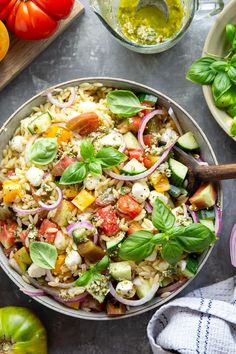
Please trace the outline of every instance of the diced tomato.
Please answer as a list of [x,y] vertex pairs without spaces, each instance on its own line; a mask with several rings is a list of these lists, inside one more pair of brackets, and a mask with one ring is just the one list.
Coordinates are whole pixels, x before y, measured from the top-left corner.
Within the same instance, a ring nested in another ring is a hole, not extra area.
[[86,112],[88,113],[83,113],[69,120],[66,125],[68,129],[78,132],[81,136],[85,136],[91,133],[92,132],[97,130],[100,125],[100,120],[98,116],[95,112]]
[[148,135],[144,135],[143,138],[144,144],[149,147],[151,147],[151,146],[153,142],[153,135],[151,134],[146,134]]
[[15,241],[15,231],[17,227],[17,223],[9,219],[5,221],[0,221],[0,241],[5,248],[7,249],[11,248],[14,245]]
[[120,212],[132,219],[139,215],[142,209],[140,205],[130,196],[128,195],[127,195],[120,197],[120,198],[117,203],[117,207]]
[[151,108],[152,106],[152,109],[145,109],[140,112],[144,114],[144,116],[151,112],[154,108],[152,103],[143,101],[142,103],[141,101],[141,105],[146,107],[150,107]]
[[145,167],[149,169],[150,168],[157,162],[158,158],[158,156],[150,155],[151,154],[147,155],[144,158],[143,162]]
[[129,118],[129,129],[134,133],[138,133],[138,131],[140,127],[142,120],[142,118],[138,116],[134,116],[134,117]]
[[76,160],[66,155],[54,166],[52,170],[52,174],[55,176],[61,176],[66,168],[76,161]]
[[107,311],[108,316],[117,316],[122,315],[126,313],[126,308],[124,304],[118,302],[114,303],[110,301],[108,301],[106,309]]
[[113,206],[110,205],[106,207],[98,210],[97,214],[98,216],[102,221],[102,223],[100,227],[104,233],[108,236],[112,236],[118,232],[119,231],[118,220],[118,219],[116,215],[115,210]]
[[143,162],[144,154],[144,150],[140,149],[137,149],[133,150],[128,150],[129,159],[132,160],[134,158],[140,162]]
[[23,230],[20,234],[20,238],[24,246],[25,246],[25,241],[28,235],[28,231],[27,230]]
[[[53,243],[55,239],[57,232],[58,232],[58,225],[54,223],[47,219],[44,219],[41,225],[39,230],[39,234],[44,236],[49,243]],[[57,230],[55,230],[56,228]]]
[[141,229],[141,224],[138,222],[135,221],[133,222],[129,225],[128,231],[128,235],[130,235],[137,231],[141,230],[142,228]]

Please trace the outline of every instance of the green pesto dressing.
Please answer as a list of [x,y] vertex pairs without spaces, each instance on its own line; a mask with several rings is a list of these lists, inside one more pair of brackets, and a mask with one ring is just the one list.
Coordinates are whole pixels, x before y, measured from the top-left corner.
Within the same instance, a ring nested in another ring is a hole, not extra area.
[[181,0],[167,0],[170,12],[168,21],[167,22],[162,11],[155,7],[151,6],[146,6],[137,12],[136,8],[139,0],[121,0],[119,5],[118,16],[121,28],[124,34],[130,41],[144,45],[154,45],[165,41],[175,36],[182,26],[184,17],[184,9]]

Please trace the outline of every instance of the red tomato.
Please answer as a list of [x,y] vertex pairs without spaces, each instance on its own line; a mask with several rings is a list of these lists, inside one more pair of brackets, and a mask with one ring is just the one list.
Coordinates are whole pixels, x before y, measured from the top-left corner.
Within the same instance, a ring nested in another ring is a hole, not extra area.
[[139,215],[142,209],[140,205],[131,197],[128,195],[127,195],[120,197],[120,198],[117,203],[117,207],[120,212],[132,219]]
[[52,175],[57,176],[61,176],[66,168],[76,161],[76,159],[74,159],[66,155],[61,159],[59,160],[57,164],[53,167],[52,171]]
[[138,116],[133,116],[135,117],[129,118],[129,129],[134,133],[138,133],[138,131],[140,127],[142,120],[142,118]]
[[100,125],[100,121],[98,115],[94,112],[86,112],[88,113],[83,113],[69,120],[66,125],[69,130],[75,131],[80,134],[80,135],[85,136],[91,133],[92,132],[97,130]]
[[113,206],[110,205],[108,206],[98,210],[97,214],[100,219],[102,220],[102,223],[100,227],[104,233],[108,236],[112,236],[118,232],[119,231],[118,220]]
[[128,152],[130,161],[131,160],[134,158],[140,162],[142,162],[144,157],[144,151],[141,149],[137,149],[133,150],[129,150]]
[[[58,225],[52,222],[47,219],[44,219],[41,225],[39,230],[39,234],[43,235],[49,243],[53,243],[55,239],[56,235],[58,231]],[[57,229],[57,231],[51,230],[53,229]]]
[[21,0],[0,0],[0,19],[6,22],[8,29],[15,33],[17,37],[27,40],[37,40],[50,37],[57,29],[59,25],[59,21],[69,15],[74,5],[74,0],[27,0],[29,1]]
[[20,234],[20,238],[24,246],[25,246],[25,241],[28,235],[28,231],[27,230],[23,230]]
[[0,224],[0,241],[5,248],[8,249],[14,245],[15,241],[15,231],[17,227],[17,223],[11,220],[2,221],[1,219]]
[[149,147],[151,147],[151,146],[153,142],[153,136],[150,134],[146,134],[148,135],[144,135],[143,138],[144,144]]
[[142,103],[141,101],[141,105],[146,107],[150,107],[151,108],[152,106],[152,109],[145,109],[140,112],[144,114],[144,116],[151,112],[154,108],[152,103],[143,101]]

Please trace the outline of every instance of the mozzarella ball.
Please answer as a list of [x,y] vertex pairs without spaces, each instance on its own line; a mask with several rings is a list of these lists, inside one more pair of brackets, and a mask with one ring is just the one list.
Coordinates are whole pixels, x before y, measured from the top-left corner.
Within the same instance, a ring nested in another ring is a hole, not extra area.
[[28,269],[28,273],[30,277],[35,278],[39,278],[46,275],[46,270],[36,265],[37,264],[32,263]]
[[24,137],[20,136],[15,136],[11,141],[10,145],[11,145],[12,150],[13,150],[20,153],[24,150],[24,146],[26,142]]
[[74,250],[70,251],[65,259],[65,264],[72,272],[75,271],[82,262],[82,259],[78,252]]
[[162,140],[160,141],[167,144],[168,142],[176,140],[178,137],[177,133],[171,128],[167,128],[163,134],[162,135],[160,140]]
[[150,191],[148,185],[144,182],[137,182],[133,184],[132,189],[132,195],[137,202],[142,203],[149,197]]
[[128,280],[124,280],[124,281],[119,282],[116,287],[116,290],[117,294],[125,298],[132,298],[135,294],[136,291],[132,282]]
[[55,238],[54,243],[55,247],[59,250],[65,250],[67,246],[66,238],[65,237],[61,231],[58,231]]
[[29,181],[32,186],[39,187],[42,182],[43,177],[44,173],[44,171],[40,169],[35,167],[31,167],[26,173],[26,177],[28,181]]
[[102,146],[106,146],[117,147],[121,146],[124,142],[124,140],[122,134],[114,131],[112,132],[98,140],[98,143]]
[[100,182],[101,177],[96,175],[93,175],[89,174],[85,179],[83,183],[84,183],[85,188],[88,190],[94,190],[99,182]]

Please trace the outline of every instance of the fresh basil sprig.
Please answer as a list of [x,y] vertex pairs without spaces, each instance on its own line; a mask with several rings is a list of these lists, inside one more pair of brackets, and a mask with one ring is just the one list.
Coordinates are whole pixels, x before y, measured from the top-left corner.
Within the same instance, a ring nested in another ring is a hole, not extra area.
[[138,98],[132,91],[126,90],[116,90],[109,92],[107,96],[107,100],[108,106],[111,112],[117,115],[122,118],[126,118],[134,116],[136,114],[145,108],[140,102]]
[[83,273],[83,275],[76,280],[76,285],[79,286],[85,286],[89,283],[92,278],[98,274],[99,274],[104,270],[108,268],[109,264],[109,258],[108,256],[104,256],[102,259],[93,266],[91,266],[89,270]]
[[151,232],[142,230],[134,233],[125,240],[121,245],[119,252],[119,258],[126,260],[131,260],[139,262],[151,255],[156,245],[161,245],[162,247],[161,252],[162,258],[171,264],[176,264],[181,259],[183,252],[191,253],[196,252],[201,252],[208,248],[216,239],[216,237],[212,231],[204,225],[196,223],[186,227],[182,226],[177,227],[173,227],[175,222],[175,217],[167,206],[158,198],[155,200],[152,218],[154,226],[163,232],[155,235],[154,236]]
[[40,165],[46,165],[52,162],[56,156],[58,147],[57,142],[57,140],[53,138],[41,138],[36,141],[31,147],[29,151],[29,159],[34,163]]
[[42,242],[35,242],[37,241],[30,243],[30,256],[33,262],[33,263],[42,268],[47,269],[54,269],[55,267],[56,262],[57,258],[57,250],[55,246],[48,243]]
[[80,148],[80,153],[84,161],[76,162],[67,167],[63,173],[60,179],[59,183],[65,185],[69,185],[73,184],[80,183],[85,179],[89,172],[96,174],[101,174],[103,168],[110,168],[119,165],[126,157],[126,155],[111,147],[103,148],[96,153],[94,147],[91,142],[87,139],[82,141]]

